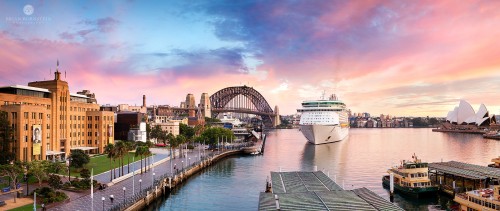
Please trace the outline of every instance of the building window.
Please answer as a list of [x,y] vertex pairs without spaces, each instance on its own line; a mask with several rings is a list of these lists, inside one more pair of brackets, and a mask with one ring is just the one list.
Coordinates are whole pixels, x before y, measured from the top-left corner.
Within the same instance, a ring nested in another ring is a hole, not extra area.
[[24,112],[24,119],[28,119],[29,115],[28,112]]

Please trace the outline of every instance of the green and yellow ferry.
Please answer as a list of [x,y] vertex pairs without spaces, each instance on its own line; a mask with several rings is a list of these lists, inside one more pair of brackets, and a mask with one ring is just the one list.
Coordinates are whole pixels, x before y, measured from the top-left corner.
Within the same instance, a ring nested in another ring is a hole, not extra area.
[[[414,155],[412,156],[413,161],[407,161],[403,160],[399,166],[395,166],[388,170],[388,174],[393,173],[394,177],[394,191],[400,193],[417,197],[420,197],[426,195],[431,195],[437,193],[438,189],[438,186],[432,184],[428,174],[428,163],[423,162]],[[382,179],[384,187],[389,188],[390,186],[390,175],[385,175]]]

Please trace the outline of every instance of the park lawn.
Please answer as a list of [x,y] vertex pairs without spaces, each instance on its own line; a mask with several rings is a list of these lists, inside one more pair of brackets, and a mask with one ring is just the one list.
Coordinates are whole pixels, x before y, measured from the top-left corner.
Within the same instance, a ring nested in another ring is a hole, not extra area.
[[[112,161],[111,160],[112,168],[110,166],[110,159],[106,156],[108,155],[100,155],[98,156],[91,157],[90,161],[88,164],[84,165],[84,168],[86,168],[90,170],[93,168],[93,172],[95,176],[96,175],[107,171],[113,168],[116,168],[120,166],[119,164],[119,160],[117,158],[114,162]],[[127,174],[128,170],[127,164],[129,163],[127,159],[128,157],[131,164],[132,163],[135,152],[130,152],[123,158],[124,162],[124,173]],[[71,176],[76,176],[80,177],[80,173],[78,172],[82,169],[76,169],[72,167],[71,170]],[[139,161],[140,157],[135,157],[135,161]],[[117,169],[117,175],[119,175]]]
[[[33,211],[33,204],[28,204],[23,206],[22,206],[12,209],[8,210],[11,211]],[[42,207],[41,206],[41,205],[38,204],[36,205],[37,209]]]

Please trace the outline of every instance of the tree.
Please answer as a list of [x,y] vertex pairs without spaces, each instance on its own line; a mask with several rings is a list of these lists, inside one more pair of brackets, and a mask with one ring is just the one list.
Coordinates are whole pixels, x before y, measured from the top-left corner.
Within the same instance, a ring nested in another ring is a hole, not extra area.
[[9,184],[11,188],[15,189],[17,180],[17,179],[21,173],[22,175],[23,171],[22,164],[19,162],[15,162],[12,164],[8,164],[0,165],[0,174],[1,176],[5,176],[10,178],[11,184]]
[[[181,134],[179,135],[174,139],[176,139],[175,142],[175,146],[171,146],[174,148],[180,146],[186,142],[187,140],[185,136]],[[183,151],[182,153],[182,147],[179,147],[180,151],[180,155],[182,155]]]
[[133,142],[127,141],[129,142],[125,142],[125,146],[126,152],[128,163],[128,171],[130,174],[130,156],[128,156],[129,151],[132,151],[133,150],[135,146],[134,147],[134,142]]
[[120,141],[115,144],[116,153],[116,157],[117,157],[121,166],[121,176],[125,175],[124,174],[124,172],[123,168],[124,164],[123,159],[126,151],[126,147],[125,146],[124,141]]
[[109,144],[104,148],[104,152],[108,155],[107,156],[110,160],[110,181],[112,181],[113,177],[113,173],[112,160],[115,156],[115,148],[113,144]]
[[15,160],[15,152],[14,154],[15,149],[11,149],[11,145],[13,141],[14,130],[12,129],[8,120],[8,113],[3,111],[0,111],[0,164],[8,164]]
[[[175,137],[170,133],[166,136],[170,136],[169,139],[168,139],[171,150],[171,155],[172,153],[174,160],[175,158],[175,148],[176,148],[180,145],[178,141],[179,139]],[[177,137],[181,136],[182,135],[178,135]]]
[[148,122],[146,125],[146,140],[150,140],[150,136],[151,130],[152,129],[150,124]]
[[47,179],[48,175],[48,169],[49,165],[48,161],[44,160],[36,160],[29,163],[28,164],[29,167],[28,174],[30,174],[37,178],[40,187],[43,181],[43,180]]
[[81,177],[86,180],[89,180],[91,176],[91,173],[89,169],[85,168],[83,168],[80,172]]
[[199,141],[204,140],[207,142],[205,143],[213,146],[218,142],[216,141],[222,141],[222,137],[227,137],[227,139],[231,139],[234,138],[234,134],[231,130],[224,128],[216,127],[212,127],[204,130],[204,131],[201,135],[202,138],[196,139]]
[[70,157],[71,159],[71,167],[78,168],[82,168],[83,166],[84,165],[90,162],[90,158],[89,155],[85,154],[86,153],[82,150],[78,149],[76,150],[72,150],[71,153]]
[[[151,139],[155,139],[158,144],[157,140],[160,139],[163,133],[162,129],[161,128],[159,125],[154,126],[151,130],[150,135],[150,137]],[[150,139],[146,139],[149,140],[150,140]]]
[[180,123],[182,124],[179,124],[179,132],[182,136],[183,135],[189,140],[194,136],[195,132],[194,128],[187,126],[189,125],[184,124]]
[[49,162],[48,167],[47,169],[49,173],[58,174],[59,174],[61,170],[65,169],[65,167],[63,163],[57,162]]
[[141,161],[141,175],[143,172],[142,161],[143,163],[142,157],[144,154],[144,147],[142,146],[137,146],[136,149],[135,153],[135,157],[136,157],[140,156],[141,158],[140,163]]
[[49,174],[48,182],[49,186],[57,190],[57,189],[61,189],[62,187],[62,182],[59,176],[55,175],[56,174],[51,174],[50,176]]

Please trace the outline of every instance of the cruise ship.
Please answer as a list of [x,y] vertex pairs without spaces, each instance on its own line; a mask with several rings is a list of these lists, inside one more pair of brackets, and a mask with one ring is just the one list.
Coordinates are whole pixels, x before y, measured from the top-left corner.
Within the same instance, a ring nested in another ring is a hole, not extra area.
[[313,144],[322,144],[340,141],[347,137],[349,132],[348,115],[345,104],[336,97],[336,95],[331,95],[328,100],[322,99],[320,100],[304,101],[301,109],[297,109],[298,112],[302,113],[299,125],[301,131],[308,141]]

